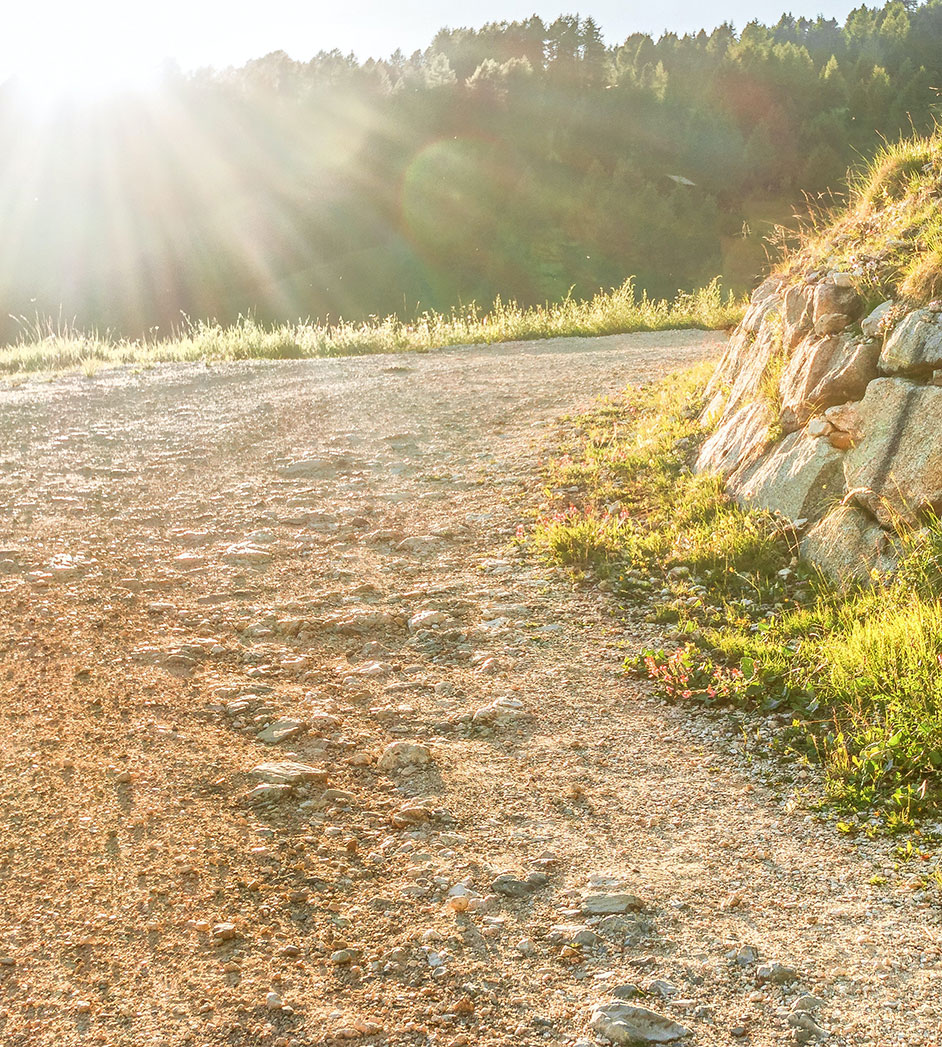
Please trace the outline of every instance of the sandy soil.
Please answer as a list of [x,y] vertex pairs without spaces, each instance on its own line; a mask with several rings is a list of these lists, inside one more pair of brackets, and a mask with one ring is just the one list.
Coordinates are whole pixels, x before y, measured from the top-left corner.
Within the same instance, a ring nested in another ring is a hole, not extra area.
[[[849,842],[793,804],[722,722],[663,705],[619,669],[626,650],[654,637],[649,626],[617,618],[606,594],[571,583],[513,546],[516,525],[541,497],[540,458],[554,447],[563,413],[718,351],[716,336],[669,333],[346,360],[187,366],[27,383],[0,391],[0,1045],[67,1045],[550,1044],[601,1043],[592,1014],[615,990],[686,1028],[688,1044],[939,1044],[941,913],[918,887],[918,858],[895,871],[890,845]],[[262,768],[285,760],[307,765],[294,784]]]

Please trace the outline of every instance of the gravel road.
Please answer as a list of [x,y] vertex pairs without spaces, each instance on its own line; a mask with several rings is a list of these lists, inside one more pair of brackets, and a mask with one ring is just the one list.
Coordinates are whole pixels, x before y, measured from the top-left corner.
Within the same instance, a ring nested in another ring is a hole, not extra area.
[[657,638],[646,623],[622,620],[606,595],[546,567],[512,542],[518,524],[542,496],[539,466],[567,426],[560,418],[624,387],[718,354],[720,336],[671,332],[354,359],[177,366],[10,384],[0,390],[0,1024],[2,1047],[189,1045],[593,1045],[643,1033],[648,1042],[871,1045],[939,1046],[942,1021],[940,911],[921,886],[919,853],[894,855],[894,843],[850,841],[794,801],[794,783],[755,759],[724,721],[664,705],[619,669],[626,649]]

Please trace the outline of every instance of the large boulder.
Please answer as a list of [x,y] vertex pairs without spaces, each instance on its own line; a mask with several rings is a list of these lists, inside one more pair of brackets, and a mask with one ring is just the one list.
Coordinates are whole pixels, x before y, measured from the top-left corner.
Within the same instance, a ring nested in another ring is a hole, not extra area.
[[786,351],[790,351],[812,331],[814,325],[813,312],[815,288],[813,284],[803,284],[790,287],[783,296],[783,345]]
[[710,438],[703,444],[696,465],[698,472],[715,472],[725,477],[740,467],[763,454],[770,444],[769,430],[774,420],[774,414],[767,402],[759,400],[747,404],[725,417]]
[[839,274],[821,281],[815,286],[812,318],[815,325],[819,324],[824,317],[839,316],[844,317],[844,326],[861,317],[864,309],[864,302],[852,285],[846,274]]
[[877,376],[877,363],[880,353],[880,345],[876,340],[847,335],[820,338],[806,338],[795,350],[781,378],[779,388],[782,404],[781,420],[786,433],[803,426],[813,414],[822,408],[858,398],[863,395],[868,383]]
[[713,424],[720,418],[733,412],[758,394],[762,380],[771,361],[781,350],[780,319],[782,278],[776,277],[767,280],[754,292],[744,318],[732,336],[725,352],[705,391],[706,406],[701,417],[706,424]]
[[926,511],[940,511],[942,503],[942,387],[922,386],[906,379],[882,378],[870,383],[859,407],[861,438],[846,454],[844,465],[847,488],[858,503],[870,511],[883,526],[890,528],[902,523],[915,524]]
[[879,366],[882,373],[887,375],[930,376],[933,370],[942,367],[942,315],[927,309],[919,309],[908,314],[897,326],[887,340],[879,358]]
[[832,581],[838,583],[855,582],[868,585],[877,577],[890,573],[897,567],[899,556],[898,549],[891,535],[880,527],[871,515],[857,506],[841,505],[818,522],[803,539],[800,546],[801,555],[817,566]]
[[843,492],[843,455],[826,440],[813,437],[804,432],[796,432],[787,436],[756,463],[738,471],[729,478],[727,486],[733,497],[740,503],[779,514],[793,523],[819,519],[841,499]]

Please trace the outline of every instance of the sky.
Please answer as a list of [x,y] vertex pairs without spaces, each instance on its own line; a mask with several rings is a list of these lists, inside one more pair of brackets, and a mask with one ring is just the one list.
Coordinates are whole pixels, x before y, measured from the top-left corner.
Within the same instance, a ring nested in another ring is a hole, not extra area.
[[660,0],[656,3],[625,0],[457,0],[234,0],[34,0],[6,5],[0,37],[0,81],[14,74],[28,82],[38,94],[103,91],[117,85],[144,82],[169,58],[185,69],[238,64],[278,49],[305,61],[320,50],[353,51],[359,58],[386,57],[399,47],[407,54],[426,47],[441,26],[478,26],[486,22],[524,18],[534,13],[551,21],[562,12],[594,17],[608,44],[617,43],[636,30],[658,35],[666,29],[681,33],[731,22],[739,29],[750,19],[776,22],[783,11],[813,17],[820,13],[843,20],[859,0]]

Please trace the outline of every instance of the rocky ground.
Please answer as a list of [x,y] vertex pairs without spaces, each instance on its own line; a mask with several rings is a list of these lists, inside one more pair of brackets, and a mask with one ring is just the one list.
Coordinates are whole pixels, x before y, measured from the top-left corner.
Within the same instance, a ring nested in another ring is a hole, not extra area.
[[719,351],[715,336],[669,333],[346,360],[187,366],[28,383],[0,391],[0,1036],[3,1047],[64,1045],[555,1044],[639,1042],[872,1045],[939,1044],[942,925],[916,874],[894,870],[891,843],[853,843],[793,805],[722,722],[662,704],[619,670],[625,650],[656,638],[644,623],[619,620],[606,594],[572,584],[513,545],[516,526],[541,495],[539,460],[554,445],[561,413]]

